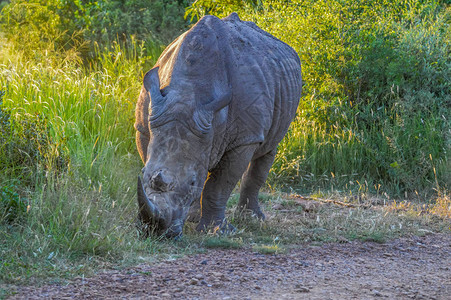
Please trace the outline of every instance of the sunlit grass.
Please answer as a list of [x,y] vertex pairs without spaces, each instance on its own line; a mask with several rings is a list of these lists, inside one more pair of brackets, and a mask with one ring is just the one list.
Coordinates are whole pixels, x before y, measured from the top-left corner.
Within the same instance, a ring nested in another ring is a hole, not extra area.
[[[43,133],[50,135],[48,139],[40,139],[38,144],[48,142],[49,146],[44,149],[55,153],[39,152],[43,159],[14,171],[15,166],[8,166],[0,175],[1,185],[6,184],[17,191],[26,205],[26,215],[12,223],[0,219],[0,233],[2,240],[0,251],[2,258],[0,278],[8,282],[18,282],[22,279],[80,274],[93,269],[100,261],[123,260],[133,260],[127,253],[137,251],[151,252],[149,246],[159,241],[140,241],[135,226],[136,211],[135,194],[136,176],[140,169],[141,163],[134,146],[134,107],[140,89],[143,67],[148,63],[141,46],[134,44],[134,48],[128,50],[117,45],[111,52],[105,52],[89,70],[75,63],[63,62],[52,56],[38,62],[22,60],[18,52],[14,58],[6,47],[0,50],[8,55],[0,55],[0,87],[4,90],[3,107],[11,116],[12,122],[19,125],[22,120],[43,120]],[[24,167],[32,169],[32,178],[25,182],[9,177],[24,171]],[[55,159],[61,156],[65,156],[60,167],[44,159]]]
[[[87,151],[93,153],[93,147],[101,148],[109,141],[115,144],[115,147],[123,152],[131,149],[133,144],[133,110],[140,86],[139,79],[142,73],[139,62],[123,59],[119,62],[112,62],[107,60],[100,70],[89,72],[69,64],[57,67],[43,63],[23,62],[16,64],[9,62],[3,62],[0,69],[0,85],[6,89],[4,105],[11,108],[14,117],[20,119],[21,115],[32,114],[41,114],[51,122],[52,134],[60,140],[66,140],[68,146],[73,153],[84,152],[83,147],[88,147]],[[114,70],[115,65],[120,65],[123,70]]]
[[272,244],[274,245],[254,245],[252,248],[252,250],[258,252],[262,254],[266,254],[270,255],[273,254],[277,254],[284,253],[285,251],[285,249],[276,244]]
[[429,210],[430,212],[431,213],[438,216],[443,217],[451,218],[451,200],[448,194],[444,193],[439,193],[438,197],[435,200],[435,204],[434,202]]

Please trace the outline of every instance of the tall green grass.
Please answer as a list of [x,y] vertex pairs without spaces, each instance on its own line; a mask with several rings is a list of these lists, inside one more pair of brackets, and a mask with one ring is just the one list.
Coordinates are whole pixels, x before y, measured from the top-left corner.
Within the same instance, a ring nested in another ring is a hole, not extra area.
[[[137,238],[134,222],[136,214],[135,195],[136,177],[140,169],[141,163],[134,144],[134,106],[140,90],[143,70],[158,57],[149,57],[141,44],[131,43],[128,48],[115,44],[112,51],[99,51],[98,59],[87,68],[81,65],[50,55],[37,61],[27,60],[22,57],[13,57],[11,49],[3,48],[5,54],[0,62],[0,86],[3,90],[2,105],[2,114],[10,120],[3,130],[14,133],[1,136],[3,143],[9,147],[3,148],[2,155],[11,157],[2,161],[2,171],[0,175],[0,186],[2,190],[0,208],[7,206],[7,214],[0,214],[1,255],[0,279],[14,282],[16,276],[26,277],[50,274],[64,276],[64,268],[70,268],[69,273],[77,272],[74,258],[98,256],[120,259],[127,255],[127,249],[144,249]],[[11,160],[20,151],[28,155],[38,147],[39,151],[29,161]],[[37,130],[23,132],[24,122]],[[25,179],[22,175],[25,171],[32,174]],[[32,138],[36,134],[46,137],[39,139]],[[11,219],[12,213],[19,217]],[[158,48],[151,51],[159,52]]]
[[270,183],[275,187],[307,192],[318,190],[335,190],[343,192],[384,193],[394,196],[406,197],[406,193],[412,193],[417,192],[421,199],[427,199],[436,188],[435,179],[439,176],[439,186],[446,190],[449,185],[449,159],[446,155],[446,150],[449,146],[437,129],[443,126],[443,122],[433,115],[426,118],[418,116],[412,119],[402,120],[393,115],[393,123],[387,122],[381,125],[373,123],[367,128],[361,129],[357,126],[341,128],[336,125],[327,128],[322,124],[308,119],[299,114],[284,140],[279,144],[278,153],[270,174]]

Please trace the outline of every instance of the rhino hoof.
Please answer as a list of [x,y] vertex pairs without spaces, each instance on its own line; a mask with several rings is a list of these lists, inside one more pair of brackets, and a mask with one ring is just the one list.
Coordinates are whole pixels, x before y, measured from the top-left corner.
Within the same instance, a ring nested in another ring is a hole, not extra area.
[[264,221],[266,217],[265,216],[265,215],[261,210],[259,207],[257,209],[251,210],[250,209],[251,213],[251,217],[253,217],[259,219],[260,221]]
[[247,207],[242,207],[238,209],[240,211],[242,216],[247,216],[251,217],[256,218],[261,221],[264,221],[266,217],[265,218],[265,214],[261,211],[260,207],[258,207],[254,209],[246,208]]
[[222,221],[218,221],[211,223],[209,223],[202,221],[197,225],[196,230],[199,232],[210,233],[222,235],[228,235],[236,233],[237,229],[232,225],[230,224],[225,220],[220,220]]

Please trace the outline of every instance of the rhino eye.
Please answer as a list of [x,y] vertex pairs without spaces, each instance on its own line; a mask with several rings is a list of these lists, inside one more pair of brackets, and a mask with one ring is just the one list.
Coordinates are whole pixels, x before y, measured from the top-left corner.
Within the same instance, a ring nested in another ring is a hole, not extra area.
[[195,186],[196,182],[196,177],[194,176],[193,175],[189,183],[191,187],[192,186]]

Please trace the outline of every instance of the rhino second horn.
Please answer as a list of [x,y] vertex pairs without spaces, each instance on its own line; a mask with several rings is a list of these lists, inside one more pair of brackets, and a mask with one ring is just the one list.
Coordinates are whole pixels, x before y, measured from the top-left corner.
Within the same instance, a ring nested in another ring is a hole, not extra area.
[[160,214],[158,209],[153,202],[150,201],[147,196],[140,176],[138,176],[137,196],[138,200],[139,209],[139,213],[144,223],[149,224],[154,222],[159,219],[160,219]]

